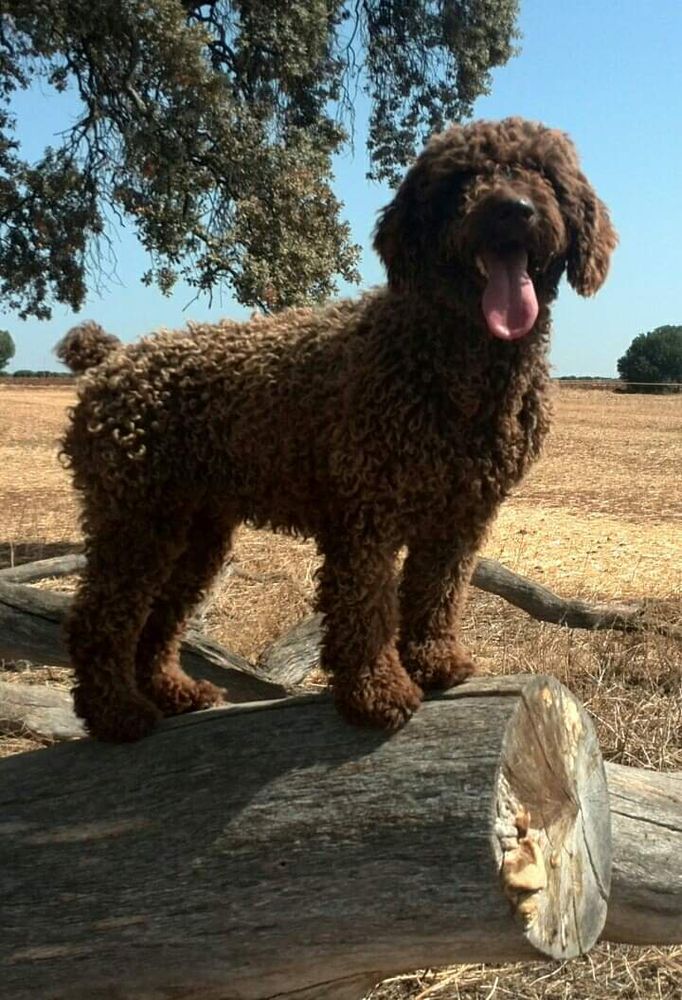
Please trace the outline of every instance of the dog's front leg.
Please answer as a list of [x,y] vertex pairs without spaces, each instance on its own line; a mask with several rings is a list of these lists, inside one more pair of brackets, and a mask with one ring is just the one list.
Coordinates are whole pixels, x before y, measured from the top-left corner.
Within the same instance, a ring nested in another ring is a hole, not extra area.
[[400,635],[399,650],[402,662],[410,675],[423,689],[445,689],[462,682],[475,671],[475,666],[461,645],[459,638],[459,625],[468,583],[474,563],[476,549],[469,540],[444,537],[418,540],[411,544],[404,566],[400,592]]
[[406,722],[421,702],[422,692],[401,665],[396,647],[396,634],[398,615],[394,548],[373,543],[358,543],[347,539],[323,548],[324,562],[319,575],[318,605],[324,616],[324,632],[322,646],[322,667],[330,673],[335,700],[340,711],[350,722],[397,730]]

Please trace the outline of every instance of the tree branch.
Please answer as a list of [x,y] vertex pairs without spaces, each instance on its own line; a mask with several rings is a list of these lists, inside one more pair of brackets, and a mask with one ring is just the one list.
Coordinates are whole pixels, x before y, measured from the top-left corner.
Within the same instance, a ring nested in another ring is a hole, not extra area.
[[[682,629],[673,625],[651,621],[645,617],[646,609],[640,604],[594,604],[573,598],[563,598],[544,586],[510,570],[497,561],[487,558],[479,558],[470,581],[477,588],[500,597],[538,620],[571,628],[633,632],[653,632],[674,639],[682,639]],[[57,577],[79,572],[86,563],[83,555],[68,555],[0,569],[0,580],[18,583],[26,583],[49,577]],[[290,579],[281,574],[271,574],[261,578],[265,582],[270,579]],[[234,575],[255,579],[251,575],[235,567],[232,571]]]
[[645,609],[640,605],[621,605],[605,604],[593,605],[578,599],[561,597],[542,585],[511,571],[495,560],[480,558],[475,568],[471,582],[480,589],[499,596],[538,620],[571,628],[633,632],[651,632],[677,639],[682,638],[682,629],[675,626],[654,622],[645,618]]
[[12,736],[25,736],[51,743],[80,738],[86,736],[83,724],[75,715],[72,697],[67,691],[41,684],[26,684],[0,681],[0,734]]

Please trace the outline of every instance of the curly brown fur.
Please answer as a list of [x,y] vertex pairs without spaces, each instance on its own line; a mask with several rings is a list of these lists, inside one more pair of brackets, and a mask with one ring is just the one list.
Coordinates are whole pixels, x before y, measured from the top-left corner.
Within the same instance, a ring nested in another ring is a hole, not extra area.
[[[580,171],[573,145],[562,133],[518,119],[451,128],[430,142],[381,216],[374,242],[388,270],[388,287],[318,309],[298,309],[240,324],[193,325],[181,333],[163,332],[125,348],[89,327],[68,336],[60,354],[79,368],[87,353],[98,366],[83,377],[64,446],[82,502],[88,567],[69,622],[69,644],[76,673],[75,706],[94,736],[121,741],[145,735],[159,717],[206,706],[219,694],[186,678],[178,663],[181,628],[228,552],[234,526],[243,521],[315,537],[322,556],[318,600],[325,622],[322,655],[340,710],[353,721],[397,729],[419,705],[423,690],[462,682],[475,668],[457,638],[463,599],[473,560],[499,505],[538,454],[549,424],[547,361],[551,306],[562,272],[582,295],[592,294],[604,280],[616,239],[607,212]],[[399,583],[394,564],[402,546],[409,550]],[[508,320],[521,310],[522,328]]]
[[121,342],[115,337],[106,333],[100,325],[91,321],[86,321],[70,330],[55,348],[55,353],[60,360],[70,368],[73,372],[82,373],[91,368],[100,364]]

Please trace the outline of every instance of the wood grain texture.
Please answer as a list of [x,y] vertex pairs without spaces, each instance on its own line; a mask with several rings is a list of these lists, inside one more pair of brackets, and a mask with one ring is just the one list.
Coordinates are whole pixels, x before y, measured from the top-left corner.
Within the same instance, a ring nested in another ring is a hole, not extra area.
[[304,618],[284,634],[279,637],[264,650],[258,660],[258,667],[262,675],[275,682],[292,687],[301,685],[313,669],[320,664],[320,646],[322,630],[322,615],[318,613]]
[[682,773],[665,774],[608,763],[607,768],[613,828],[613,871],[611,897],[607,922],[603,935],[607,940],[641,944],[682,944]]
[[207,712],[165,722],[153,737],[129,747],[81,741],[0,761],[0,864],[3,904],[0,910],[0,980],[12,1000],[189,1000],[257,1000],[277,996],[338,1000],[361,996],[374,978],[425,965],[572,955],[589,947],[602,929],[609,875],[608,798],[603,769],[588,719],[574,698],[553,679],[538,677],[482,678],[426,703],[404,730],[393,736],[346,726],[326,696],[311,696]]

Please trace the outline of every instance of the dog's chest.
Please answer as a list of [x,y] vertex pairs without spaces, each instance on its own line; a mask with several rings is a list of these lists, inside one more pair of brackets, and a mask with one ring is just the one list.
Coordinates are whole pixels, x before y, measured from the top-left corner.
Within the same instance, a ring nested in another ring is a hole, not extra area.
[[409,426],[404,428],[402,443],[394,448],[387,442],[386,454],[394,457],[387,465],[397,465],[393,481],[400,486],[400,499],[407,508],[442,510],[445,517],[451,508],[461,509],[463,505],[497,505],[522,477],[539,453],[548,425],[542,393],[528,389],[522,392],[503,392],[498,397],[470,392],[460,394],[454,399],[441,398],[426,405],[421,419],[412,421],[413,433]]

